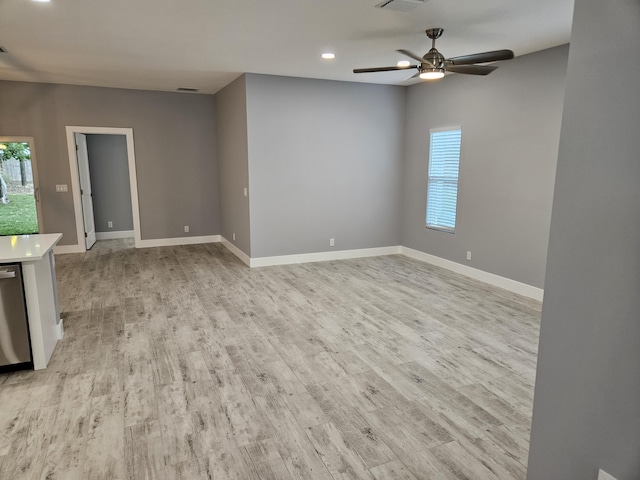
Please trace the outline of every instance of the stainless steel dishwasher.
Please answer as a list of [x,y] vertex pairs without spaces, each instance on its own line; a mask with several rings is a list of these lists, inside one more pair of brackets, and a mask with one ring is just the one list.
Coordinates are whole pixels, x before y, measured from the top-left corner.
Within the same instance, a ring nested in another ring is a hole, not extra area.
[[25,301],[20,264],[0,264],[0,372],[4,372],[27,368],[33,368]]

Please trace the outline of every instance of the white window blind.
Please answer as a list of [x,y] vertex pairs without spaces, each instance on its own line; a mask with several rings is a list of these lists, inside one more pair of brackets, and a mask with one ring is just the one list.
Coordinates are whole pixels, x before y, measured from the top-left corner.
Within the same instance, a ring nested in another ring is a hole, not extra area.
[[443,130],[431,130],[430,135],[430,144],[428,177],[427,210],[426,222],[428,227],[454,232],[456,221],[457,196],[461,138],[461,128]]

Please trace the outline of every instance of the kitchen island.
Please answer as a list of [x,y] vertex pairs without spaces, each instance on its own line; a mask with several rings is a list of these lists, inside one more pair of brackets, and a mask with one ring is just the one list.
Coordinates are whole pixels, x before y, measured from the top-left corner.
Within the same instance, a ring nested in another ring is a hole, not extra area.
[[0,264],[20,263],[21,265],[33,363],[35,370],[44,369],[48,364],[58,340],[63,337],[63,325],[59,313],[53,249],[62,237],[62,234],[36,234],[0,237]]

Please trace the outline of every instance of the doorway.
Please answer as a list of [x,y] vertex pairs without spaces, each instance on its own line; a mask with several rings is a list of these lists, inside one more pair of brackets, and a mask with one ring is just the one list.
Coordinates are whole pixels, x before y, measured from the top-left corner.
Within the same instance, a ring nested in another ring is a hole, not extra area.
[[40,200],[35,144],[33,137],[4,136],[0,138],[0,236],[15,235],[36,234],[43,230],[43,225]]
[[141,241],[138,197],[133,136],[133,130],[129,128],[123,128],[67,126],[66,128],[74,206],[77,234],[77,250],[82,252],[90,248],[96,238],[95,225],[87,149],[84,135],[115,135],[124,136],[126,140],[126,150],[129,178],[129,191],[131,199],[131,208],[133,224],[133,235],[136,247],[140,246]]

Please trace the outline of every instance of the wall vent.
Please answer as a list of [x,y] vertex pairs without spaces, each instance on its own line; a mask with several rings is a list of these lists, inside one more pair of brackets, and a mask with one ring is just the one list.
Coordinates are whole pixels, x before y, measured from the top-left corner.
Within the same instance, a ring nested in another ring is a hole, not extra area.
[[424,4],[426,0],[386,0],[376,5],[376,8],[379,8],[387,10],[400,11],[409,11],[415,9],[415,8]]
[[176,91],[181,92],[197,92],[200,90],[196,88],[180,87],[176,89]]

